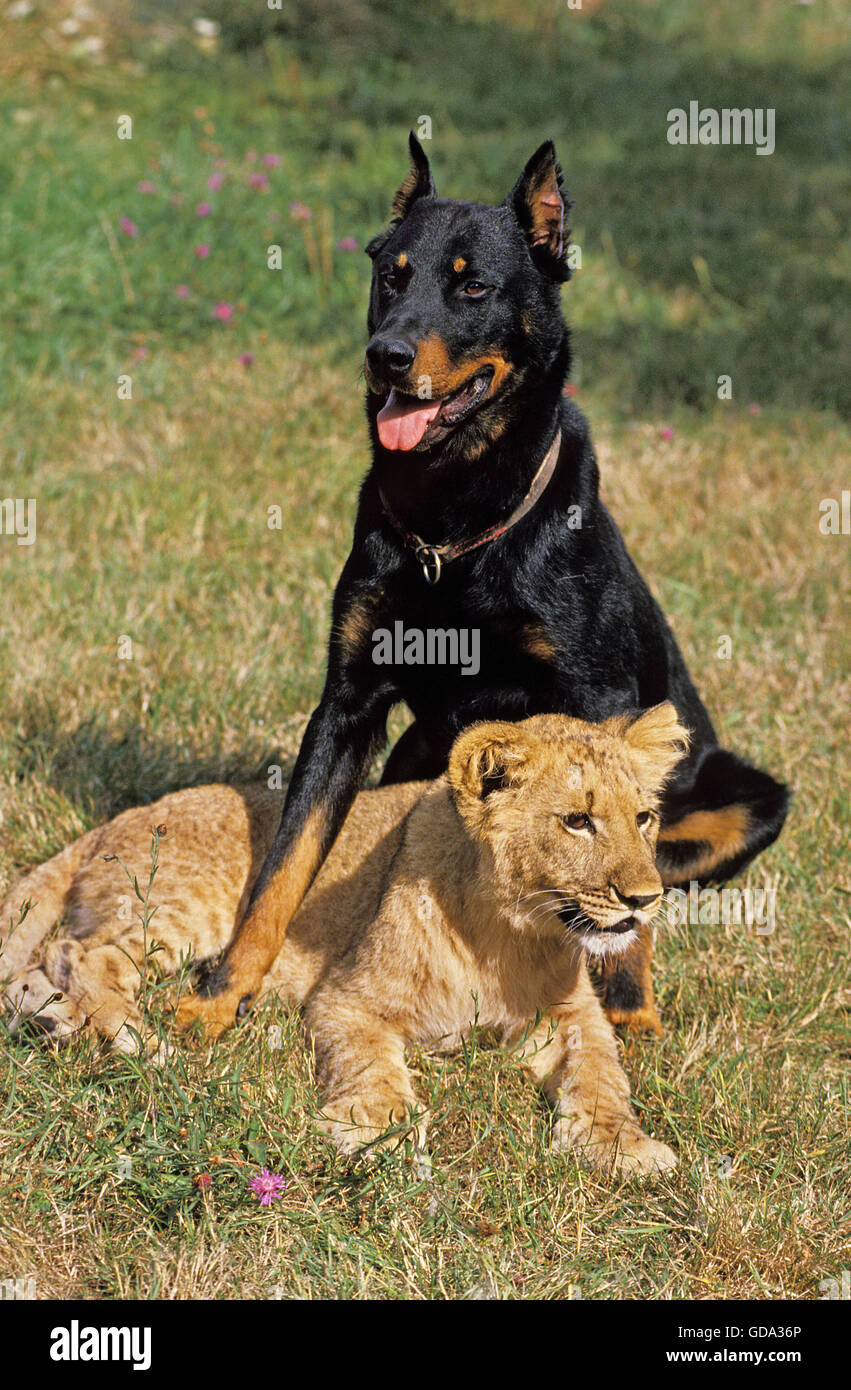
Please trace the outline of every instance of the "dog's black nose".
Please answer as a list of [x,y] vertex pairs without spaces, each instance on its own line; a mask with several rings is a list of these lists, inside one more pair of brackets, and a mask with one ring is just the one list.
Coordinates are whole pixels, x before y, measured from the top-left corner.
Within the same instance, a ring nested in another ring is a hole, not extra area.
[[407,372],[413,363],[416,355],[415,346],[403,339],[376,335],[368,344],[366,350],[367,363],[376,376],[388,380],[398,380]]

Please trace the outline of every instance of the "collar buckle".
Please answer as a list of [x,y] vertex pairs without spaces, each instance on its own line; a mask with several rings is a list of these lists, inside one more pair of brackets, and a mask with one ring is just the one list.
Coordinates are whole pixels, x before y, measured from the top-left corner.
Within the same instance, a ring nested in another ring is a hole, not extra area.
[[419,539],[414,548],[414,554],[417,561],[421,564],[425,580],[431,586],[436,585],[441,577],[442,569],[441,547],[429,545]]

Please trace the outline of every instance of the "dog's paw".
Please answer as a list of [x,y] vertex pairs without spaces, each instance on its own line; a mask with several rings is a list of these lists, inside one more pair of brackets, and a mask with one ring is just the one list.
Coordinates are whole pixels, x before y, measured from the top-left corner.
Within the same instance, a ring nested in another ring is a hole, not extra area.
[[175,1026],[181,1032],[188,1033],[198,1025],[203,1032],[203,1037],[206,1042],[215,1041],[236,1021],[240,1001],[226,994],[208,997],[192,994],[182,998],[178,1005],[175,1016]]
[[609,1021],[613,1026],[622,1028],[634,1033],[647,1032],[653,1033],[658,1037],[664,1036],[664,1029],[658,1015],[655,1005],[651,1003],[630,1011],[619,1008],[604,1006],[604,1010]]

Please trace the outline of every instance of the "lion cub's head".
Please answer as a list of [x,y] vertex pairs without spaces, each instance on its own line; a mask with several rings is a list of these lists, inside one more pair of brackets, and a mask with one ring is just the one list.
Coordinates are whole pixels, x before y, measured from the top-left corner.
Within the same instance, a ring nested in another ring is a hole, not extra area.
[[538,715],[517,723],[497,722],[475,725],[460,735],[452,750],[448,776],[455,804],[472,837],[486,849],[489,887],[517,929],[552,936],[566,932],[598,955],[623,949],[633,940],[636,927],[651,920],[661,903],[662,885],[655,863],[659,790],[688,747],[688,735],[669,702],[637,716],[617,716],[597,726],[560,715]]

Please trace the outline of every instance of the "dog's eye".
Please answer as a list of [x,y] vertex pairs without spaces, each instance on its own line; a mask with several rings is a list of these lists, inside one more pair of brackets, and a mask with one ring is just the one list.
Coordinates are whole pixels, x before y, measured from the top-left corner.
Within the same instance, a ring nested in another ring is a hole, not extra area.
[[469,281],[463,288],[463,292],[467,297],[474,298],[481,298],[487,293],[487,286],[478,281]]
[[636,825],[641,829],[646,828],[652,824],[655,818],[653,813],[650,811],[642,811],[636,815]]
[[584,831],[592,834],[596,834],[596,829],[590,816],[583,813],[572,813],[562,817],[563,824],[569,829],[575,831]]

